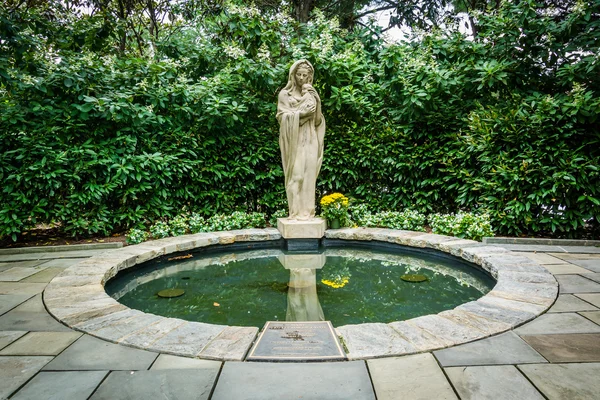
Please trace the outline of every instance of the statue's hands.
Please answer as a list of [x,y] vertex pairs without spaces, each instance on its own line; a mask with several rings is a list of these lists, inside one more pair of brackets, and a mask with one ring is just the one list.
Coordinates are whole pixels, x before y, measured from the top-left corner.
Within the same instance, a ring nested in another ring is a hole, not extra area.
[[313,115],[316,111],[316,105],[314,104],[310,105],[305,106],[302,110],[301,109],[299,114],[300,118],[302,118],[307,117]]

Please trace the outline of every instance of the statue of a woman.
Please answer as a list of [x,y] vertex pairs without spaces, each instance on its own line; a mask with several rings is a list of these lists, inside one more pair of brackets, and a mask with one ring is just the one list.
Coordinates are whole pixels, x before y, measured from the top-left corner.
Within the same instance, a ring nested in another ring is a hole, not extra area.
[[290,67],[288,83],[280,92],[278,98],[277,119],[280,124],[280,134],[279,141],[285,178],[285,185],[288,202],[290,219],[307,220],[313,218],[315,214],[315,202],[316,180],[321,167],[323,154],[323,141],[325,130],[325,122],[321,110],[321,102],[318,94],[312,86],[314,67],[306,60],[299,60]]

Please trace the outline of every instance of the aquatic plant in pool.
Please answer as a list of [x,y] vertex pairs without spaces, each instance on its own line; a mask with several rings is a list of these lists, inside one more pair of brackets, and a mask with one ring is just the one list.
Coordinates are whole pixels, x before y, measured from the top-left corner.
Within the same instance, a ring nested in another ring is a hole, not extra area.
[[[481,297],[492,288],[495,281],[482,272],[458,260],[439,258],[424,254],[419,256],[394,251],[372,250],[345,247],[327,249],[317,254],[289,254],[278,249],[269,249],[206,254],[195,254],[190,258],[168,261],[156,260],[123,274],[108,282],[106,289],[109,294],[127,306],[153,314],[215,324],[262,327],[267,320],[331,320],[334,326],[372,322],[392,322],[440,312]],[[184,289],[184,295],[172,298],[161,298],[156,293],[167,288]],[[422,274],[427,280],[420,282],[407,282],[400,278],[408,274]]]

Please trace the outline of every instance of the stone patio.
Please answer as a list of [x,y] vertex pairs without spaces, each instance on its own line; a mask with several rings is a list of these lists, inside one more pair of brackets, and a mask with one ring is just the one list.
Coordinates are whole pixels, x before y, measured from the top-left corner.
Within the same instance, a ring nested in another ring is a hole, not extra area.
[[273,399],[282,397],[312,399],[597,399],[600,391],[600,284],[597,277],[600,272],[600,248],[584,246],[518,245],[516,257],[523,257],[545,267],[557,277],[560,284],[560,294],[557,301],[546,313],[526,324],[503,333],[461,345],[419,354],[335,363],[283,364],[198,360],[128,347],[108,342],[70,329],[49,315],[40,294],[54,276],[85,258],[97,255],[107,250],[87,249],[26,252],[0,255],[0,399],[143,399],[154,398],[177,399]]

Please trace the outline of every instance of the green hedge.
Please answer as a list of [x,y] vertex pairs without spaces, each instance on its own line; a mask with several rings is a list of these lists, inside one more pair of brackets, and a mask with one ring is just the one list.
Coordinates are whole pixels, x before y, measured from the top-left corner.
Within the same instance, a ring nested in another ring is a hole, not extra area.
[[584,5],[563,22],[538,15],[531,1],[503,5],[498,12],[480,16],[479,39],[473,42],[455,31],[425,35],[408,44],[386,45],[367,30],[344,33],[333,22],[318,18],[315,23],[300,26],[284,17],[272,18],[238,8],[204,19],[200,26],[191,25],[158,42],[155,56],[112,56],[110,49],[97,43],[73,45],[74,29],[89,33],[96,22],[80,17],[79,25],[42,24],[40,15],[0,12],[0,89],[0,181],[0,236],[15,236],[40,222],[57,222],[70,234],[110,233],[185,213],[214,214],[236,211],[272,213],[286,206],[274,108],[277,94],[287,80],[287,69],[296,58],[307,57],[317,67],[315,85],[321,96],[327,124],[324,161],[318,184],[318,195],[340,190],[379,211],[412,209],[422,213],[472,211],[488,213],[498,234],[530,234],[551,232],[572,236],[582,235],[585,223],[593,230],[599,230],[600,199],[599,98],[600,68],[597,57],[599,38],[598,4]]

